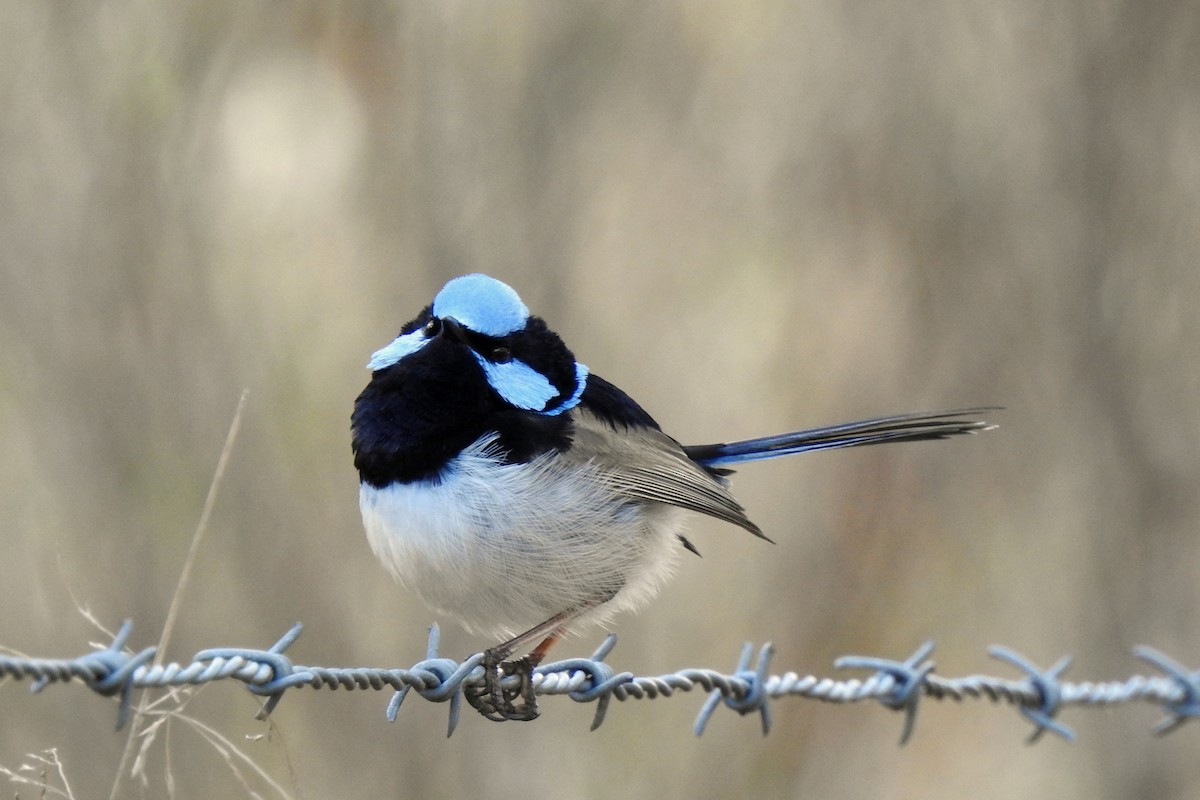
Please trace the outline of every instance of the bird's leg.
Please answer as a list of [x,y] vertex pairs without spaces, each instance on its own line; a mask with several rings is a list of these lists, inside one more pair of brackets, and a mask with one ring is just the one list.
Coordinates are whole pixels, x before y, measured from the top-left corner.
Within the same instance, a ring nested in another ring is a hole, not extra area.
[[[496,721],[513,720],[530,721],[538,716],[537,703],[532,680],[533,671],[542,660],[547,652],[560,637],[568,624],[582,614],[604,601],[578,605],[556,615],[523,633],[484,652],[485,685],[482,690],[464,693],[469,704],[487,718]],[[509,675],[518,675],[521,679],[519,687],[507,691],[502,685],[502,680]],[[513,653],[540,639],[540,643],[524,657],[506,661]],[[519,705],[514,703],[518,698],[522,701]]]
[[[493,707],[499,711],[503,719],[532,720],[538,716],[537,702],[532,679],[534,670],[542,661],[546,653],[559,639],[561,634],[556,632],[549,635],[528,654],[511,660],[494,663],[488,674],[495,676],[495,682],[487,687]],[[519,675],[520,683],[516,690],[505,691],[500,682],[508,675]],[[485,669],[488,668],[488,658],[485,652]],[[514,702],[519,695],[520,705]]]

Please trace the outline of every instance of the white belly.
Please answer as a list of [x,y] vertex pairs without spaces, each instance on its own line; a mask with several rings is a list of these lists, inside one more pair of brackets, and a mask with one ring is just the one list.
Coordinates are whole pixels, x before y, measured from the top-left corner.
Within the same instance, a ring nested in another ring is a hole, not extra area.
[[472,445],[455,458],[438,483],[394,484],[379,490],[363,483],[360,493],[360,505],[368,539],[374,552],[403,585],[418,595],[435,612],[452,617],[473,633],[501,636],[515,635],[565,610],[617,592],[616,597],[581,618],[575,625],[604,622],[614,613],[639,606],[651,598],[669,573],[680,547],[675,537],[682,524],[682,511],[667,505],[616,500],[591,465],[562,466],[551,454],[525,464],[506,465],[489,453],[486,440]]

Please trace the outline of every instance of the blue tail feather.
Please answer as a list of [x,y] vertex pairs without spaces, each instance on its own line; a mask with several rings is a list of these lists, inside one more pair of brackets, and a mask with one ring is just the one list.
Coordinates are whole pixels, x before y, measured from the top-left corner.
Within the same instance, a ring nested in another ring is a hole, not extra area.
[[690,458],[706,468],[719,469],[741,463],[810,451],[843,448],[883,443],[943,439],[958,435],[971,434],[994,428],[994,424],[973,418],[990,411],[997,411],[999,407],[980,407],[937,412],[923,412],[881,417],[735,442],[689,446],[684,448]]

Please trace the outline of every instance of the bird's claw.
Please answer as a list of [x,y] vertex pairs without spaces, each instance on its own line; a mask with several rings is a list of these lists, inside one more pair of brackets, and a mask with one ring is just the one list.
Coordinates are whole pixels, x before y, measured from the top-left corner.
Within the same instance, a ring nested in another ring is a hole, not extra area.
[[[464,695],[468,703],[486,718],[495,721],[531,721],[539,716],[532,678],[537,662],[529,656],[502,662],[502,656],[490,650],[484,652],[484,685],[464,686]],[[504,686],[503,681],[509,675],[520,676],[520,684],[510,687]]]

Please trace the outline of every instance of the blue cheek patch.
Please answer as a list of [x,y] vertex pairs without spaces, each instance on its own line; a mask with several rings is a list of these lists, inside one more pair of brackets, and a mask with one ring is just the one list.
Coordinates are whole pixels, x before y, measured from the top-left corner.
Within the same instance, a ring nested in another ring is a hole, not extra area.
[[392,366],[405,357],[422,349],[429,340],[424,335],[423,330],[419,329],[408,334],[399,336],[389,344],[373,353],[367,365],[373,372]]
[[440,319],[452,317],[471,331],[487,336],[501,338],[524,328],[529,316],[528,309],[513,289],[500,281],[482,274],[471,274],[453,279],[446,284],[435,298],[432,311],[434,316]]
[[571,396],[552,409],[546,411],[546,405],[559,394],[559,390],[540,373],[521,361],[517,360],[496,364],[475,354],[477,359],[484,371],[490,386],[508,402],[515,407],[549,415],[558,415],[577,405],[584,390],[588,371],[582,364],[576,364],[577,388]]

